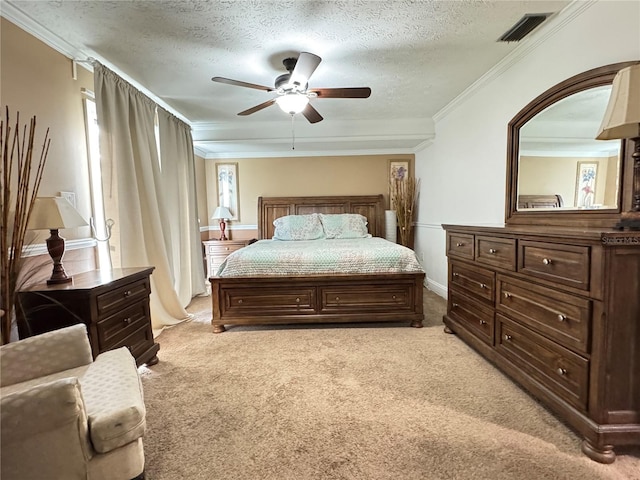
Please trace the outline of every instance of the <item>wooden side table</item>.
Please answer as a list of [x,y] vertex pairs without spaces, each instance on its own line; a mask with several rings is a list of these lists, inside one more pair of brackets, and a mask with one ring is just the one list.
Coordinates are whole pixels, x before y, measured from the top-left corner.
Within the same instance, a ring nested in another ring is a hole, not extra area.
[[107,270],[96,270],[74,275],[72,283],[55,285],[40,284],[32,286],[18,292],[16,303],[17,320],[19,337],[23,338],[54,330],[78,323],[86,323],[94,359],[101,352],[125,346],[130,350],[138,365],[152,365],[158,362],[157,353],[160,345],[154,342],[152,330],[149,304],[150,286],[150,276],[155,267],[142,267]]
[[205,255],[206,269],[206,279],[215,276],[219,267],[230,254],[246,246],[248,242],[245,240],[205,240],[203,242]]

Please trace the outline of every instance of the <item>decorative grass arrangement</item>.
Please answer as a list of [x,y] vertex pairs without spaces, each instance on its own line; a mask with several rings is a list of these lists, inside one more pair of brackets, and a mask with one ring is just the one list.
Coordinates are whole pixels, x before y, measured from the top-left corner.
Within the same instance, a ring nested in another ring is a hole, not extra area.
[[12,132],[9,121],[9,110],[7,106],[5,120],[0,119],[0,190],[0,309],[4,311],[0,322],[2,344],[9,343],[15,298],[15,293],[19,285],[19,280],[23,274],[24,259],[22,255],[29,220],[42,177],[50,143],[49,128],[46,132],[39,157],[35,154],[34,147],[36,132],[36,116],[30,119],[28,131],[25,123],[21,132],[19,112],[16,116],[15,127]]
[[420,184],[420,180],[406,175],[403,179],[392,179],[390,182],[390,193],[391,207],[395,210],[397,218],[397,223],[400,236],[400,243],[404,246],[409,246],[412,244],[413,232],[413,226],[415,219],[415,210]]

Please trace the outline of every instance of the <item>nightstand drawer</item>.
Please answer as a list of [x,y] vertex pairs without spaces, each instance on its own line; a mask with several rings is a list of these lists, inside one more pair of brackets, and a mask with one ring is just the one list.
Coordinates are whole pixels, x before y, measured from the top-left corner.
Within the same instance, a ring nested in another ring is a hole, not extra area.
[[98,334],[101,350],[110,350],[120,343],[122,340],[141,327],[148,324],[149,311],[147,302],[139,302],[102,320],[97,323]]
[[476,236],[475,241],[475,257],[477,262],[514,271],[516,270],[516,244],[515,239],[494,237],[490,237]]
[[245,246],[245,242],[231,242],[219,241],[217,242],[207,242],[206,247],[206,253],[212,255],[219,255],[226,256],[235,251]]
[[528,241],[522,240],[519,245],[519,260],[518,271],[537,277],[584,290],[589,290],[590,258],[590,247],[554,244]]
[[132,303],[142,299],[148,298],[150,294],[150,285],[148,279],[134,282],[105,293],[97,295],[96,300],[99,317],[104,317],[113,311],[120,310],[124,308]]

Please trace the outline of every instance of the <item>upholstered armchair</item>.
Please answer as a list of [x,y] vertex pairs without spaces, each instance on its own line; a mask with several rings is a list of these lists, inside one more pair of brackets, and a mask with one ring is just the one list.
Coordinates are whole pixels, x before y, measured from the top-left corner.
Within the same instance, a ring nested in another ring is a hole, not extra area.
[[1,423],[0,460],[1,466],[0,475],[3,480],[49,479],[124,480],[144,478],[144,456],[142,439],[145,429],[145,410],[142,388],[134,358],[125,347],[102,353],[93,361],[85,324],[79,324],[0,346],[0,411]]

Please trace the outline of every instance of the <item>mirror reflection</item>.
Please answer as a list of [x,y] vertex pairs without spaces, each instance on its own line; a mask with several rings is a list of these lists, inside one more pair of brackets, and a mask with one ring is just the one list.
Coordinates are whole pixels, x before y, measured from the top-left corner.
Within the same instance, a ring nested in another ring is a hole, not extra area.
[[585,90],[569,96],[551,105],[531,119],[520,128],[518,179],[518,211],[536,209],[553,210],[616,209],[618,199],[621,142],[617,140],[607,141],[595,140],[610,96],[611,84]]

